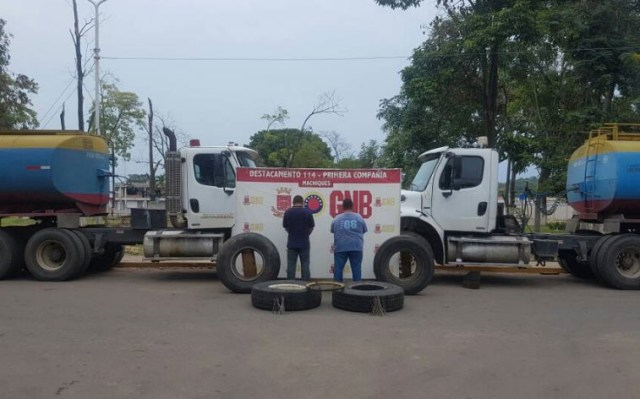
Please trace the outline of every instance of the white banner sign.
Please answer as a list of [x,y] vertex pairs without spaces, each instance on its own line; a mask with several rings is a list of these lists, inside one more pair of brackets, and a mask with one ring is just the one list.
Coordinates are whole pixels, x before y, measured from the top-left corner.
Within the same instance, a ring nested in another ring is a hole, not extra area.
[[[354,205],[354,211],[359,213],[365,220],[368,230],[364,237],[364,256],[362,266],[362,277],[368,279],[374,278],[373,263],[375,252],[385,240],[400,233],[400,191],[401,173],[400,169],[356,169],[348,170],[326,169],[239,168],[237,172],[236,203],[236,222],[233,233],[254,232],[268,237],[278,248],[281,259],[280,277],[286,277],[286,250],[287,234],[282,225],[282,219],[285,211],[292,206],[292,198],[296,195],[302,195],[305,206],[314,214],[315,228],[310,237],[311,245],[311,256],[310,269],[312,278],[333,278],[333,236],[330,232],[330,225],[334,218],[342,212],[342,201],[346,198],[351,198]],[[344,270],[345,278],[351,278],[351,271],[348,263]],[[298,261],[296,277],[300,278],[300,265]]]

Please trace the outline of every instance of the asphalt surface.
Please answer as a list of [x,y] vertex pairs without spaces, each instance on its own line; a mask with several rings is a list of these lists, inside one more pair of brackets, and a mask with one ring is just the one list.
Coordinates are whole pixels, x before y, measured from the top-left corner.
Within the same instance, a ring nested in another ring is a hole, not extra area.
[[327,294],[320,309],[280,315],[252,308],[249,296],[230,293],[209,270],[118,269],[67,283],[42,283],[25,277],[0,282],[0,398],[446,398],[640,398],[640,293],[610,290],[568,276],[508,275],[483,275],[480,290],[462,289],[460,275],[441,275],[420,295],[406,298],[405,309],[379,317],[333,309]]

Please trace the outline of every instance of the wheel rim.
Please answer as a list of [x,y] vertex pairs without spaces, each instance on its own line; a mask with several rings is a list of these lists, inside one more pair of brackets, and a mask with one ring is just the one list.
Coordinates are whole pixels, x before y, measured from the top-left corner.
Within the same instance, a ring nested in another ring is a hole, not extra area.
[[640,277],[640,250],[636,248],[632,247],[627,247],[622,250],[616,257],[616,267],[620,274],[628,278],[635,278]]
[[66,248],[58,242],[51,240],[47,240],[38,245],[36,252],[36,258],[39,266],[48,271],[55,271],[60,269],[65,263],[67,256]]
[[[266,258],[258,249],[250,247],[243,248],[234,254],[231,260],[231,273],[237,278],[243,281],[253,281],[258,279],[264,273]],[[252,267],[250,258],[254,259],[255,268]]]
[[387,267],[391,276],[396,280],[402,282],[414,280],[418,275],[420,271],[418,267],[417,257],[410,251],[397,251],[390,256],[388,262]]
[[268,288],[277,290],[286,291],[305,291],[308,289],[306,285],[289,283],[280,283],[276,284],[272,284],[268,286]]

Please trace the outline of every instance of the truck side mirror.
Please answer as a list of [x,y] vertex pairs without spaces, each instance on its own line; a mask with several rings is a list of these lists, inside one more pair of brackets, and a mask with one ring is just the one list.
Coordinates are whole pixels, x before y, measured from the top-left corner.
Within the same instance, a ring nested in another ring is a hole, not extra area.
[[453,160],[453,167],[451,171],[451,186],[450,186],[452,190],[459,190],[463,187],[463,183],[461,177],[460,179],[462,168],[462,158],[456,155]]
[[452,165],[449,161],[445,166],[442,173],[441,186],[442,190],[449,190],[447,191],[443,191],[442,195],[445,197],[451,196],[453,191],[452,188],[453,169]]

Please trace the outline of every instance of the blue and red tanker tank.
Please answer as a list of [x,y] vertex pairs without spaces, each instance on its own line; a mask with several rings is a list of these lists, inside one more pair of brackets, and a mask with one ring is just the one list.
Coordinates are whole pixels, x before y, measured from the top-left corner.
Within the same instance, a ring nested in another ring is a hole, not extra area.
[[109,153],[106,143],[102,138],[88,134],[52,131],[9,131],[0,133],[0,215],[45,215],[59,213],[81,213],[88,216],[106,213],[109,187],[108,182]]
[[569,161],[567,179],[567,196],[569,204],[580,213],[595,215],[600,219],[617,215],[632,216],[636,219],[640,214],[640,131],[636,130],[640,125],[609,124],[591,133],[589,139],[573,153]]

